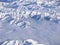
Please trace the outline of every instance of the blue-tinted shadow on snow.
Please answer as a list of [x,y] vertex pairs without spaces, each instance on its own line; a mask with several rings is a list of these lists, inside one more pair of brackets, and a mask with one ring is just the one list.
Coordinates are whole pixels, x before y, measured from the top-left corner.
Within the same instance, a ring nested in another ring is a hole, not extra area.
[[41,15],[35,15],[31,17],[33,19],[37,21],[38,20],[41,18]]
[[24,6],[25,6],[37,4],[36,2],[30,2],[32,3],[24,4]]
[[6,3],[12,2],[17,0],[0,0],[0,2],[8,2]]
[[22,45],[31,45],[32,43],[27,41]]
[[51,19],[49,16],[45,16],[44,19],[48,21]]
[[10,8],[18,8],[18,7],[17,3],[15,3],[11,4],[13,3],[7,5],[3,5],[3,7]]
[[10,23],[11,19],[12,21],[13,19],[10,14],[6,14],[6,15],[3,19],[4,22],[6,23]]

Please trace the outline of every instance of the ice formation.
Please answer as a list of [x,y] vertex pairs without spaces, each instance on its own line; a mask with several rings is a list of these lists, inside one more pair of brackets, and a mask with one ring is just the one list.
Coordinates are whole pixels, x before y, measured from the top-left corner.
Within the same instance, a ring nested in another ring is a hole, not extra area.
[[60,45],[60,34],[59,36],[60,32],[60,26],[59,28],[60,24],[60,0],[0,0],[0,45]]

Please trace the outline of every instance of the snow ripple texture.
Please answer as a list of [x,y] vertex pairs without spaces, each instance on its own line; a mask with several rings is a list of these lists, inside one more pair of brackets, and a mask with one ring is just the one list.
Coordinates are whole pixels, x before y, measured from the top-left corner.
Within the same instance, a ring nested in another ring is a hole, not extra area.
[[0,0],[0,45],[60,45],[60,0]]

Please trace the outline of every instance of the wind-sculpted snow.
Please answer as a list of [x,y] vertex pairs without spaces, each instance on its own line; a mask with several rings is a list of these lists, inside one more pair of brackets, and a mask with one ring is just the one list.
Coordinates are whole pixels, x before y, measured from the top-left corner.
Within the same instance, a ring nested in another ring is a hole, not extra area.
[[60,34],[59,36],[60,32],[60,0],[0,0],[0,45],[60,45]]

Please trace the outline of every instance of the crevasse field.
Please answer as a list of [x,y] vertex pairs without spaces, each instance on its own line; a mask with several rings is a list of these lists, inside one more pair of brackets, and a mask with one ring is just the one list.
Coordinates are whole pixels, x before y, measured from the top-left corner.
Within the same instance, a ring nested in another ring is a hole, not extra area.
[[60,45],[60,0],[0,0],[0,45]]

